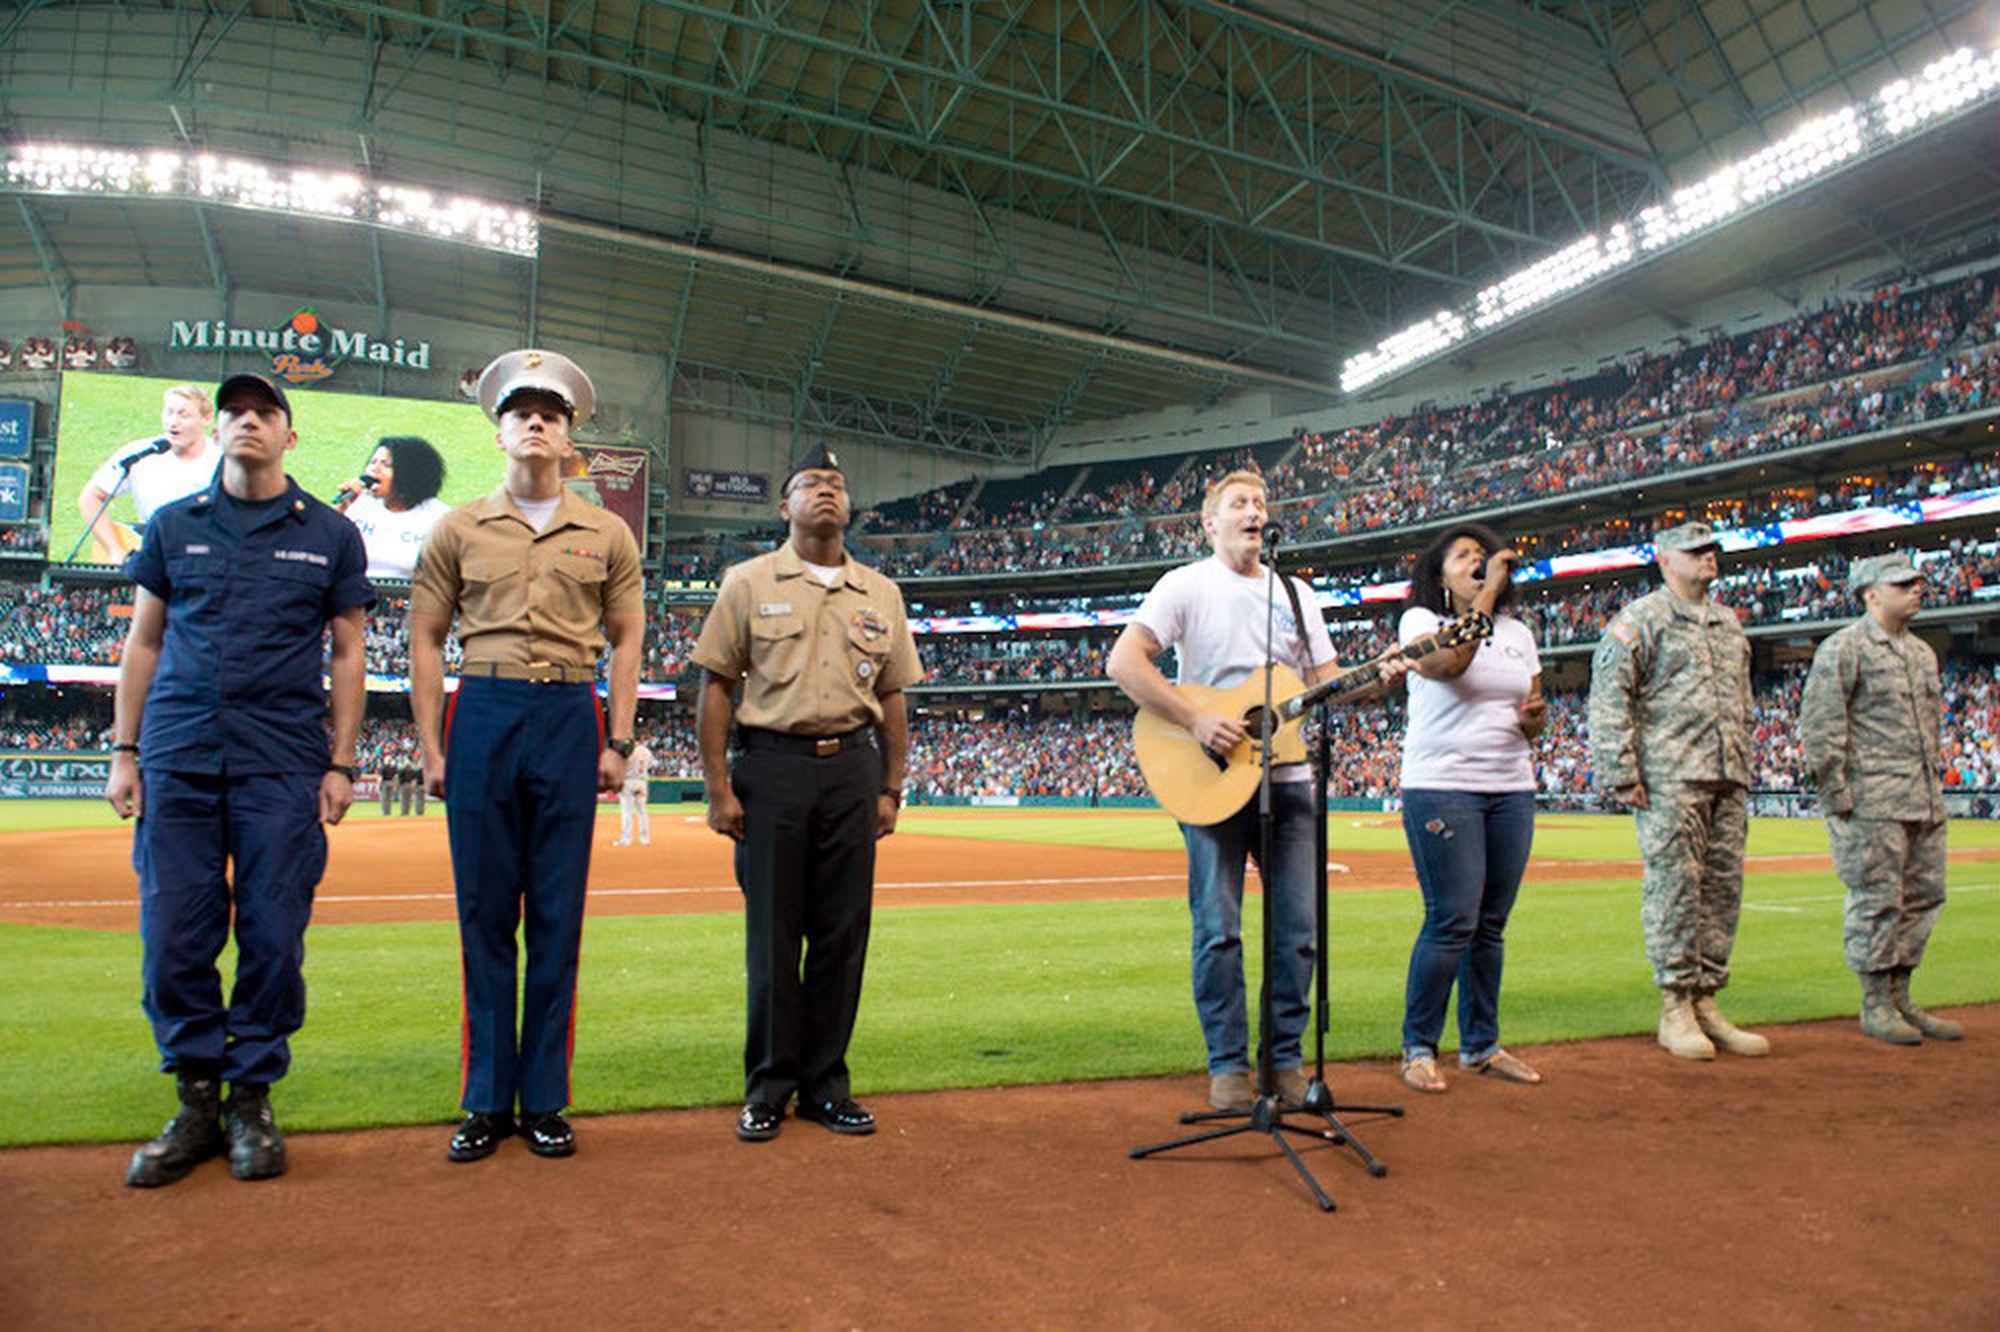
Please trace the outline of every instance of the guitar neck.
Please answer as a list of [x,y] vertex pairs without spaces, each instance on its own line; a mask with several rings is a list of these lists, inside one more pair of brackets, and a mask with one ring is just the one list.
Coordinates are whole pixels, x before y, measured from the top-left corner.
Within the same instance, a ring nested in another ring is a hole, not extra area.
[[1374,684],[1380,664],[1397,656],[1414,661],[1451,646],[1439,633],[1434,632],[1372,660],[1344,670],[1281,704],[1277,709],[1283,721],[1290,721],[1324,702],[1340,700],[1348,695],[1360,692]]

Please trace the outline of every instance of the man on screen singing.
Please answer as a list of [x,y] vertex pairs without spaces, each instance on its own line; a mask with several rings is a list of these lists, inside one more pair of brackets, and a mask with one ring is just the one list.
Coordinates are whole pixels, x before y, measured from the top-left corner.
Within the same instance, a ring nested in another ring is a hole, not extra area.
[[223,453],[209,433],[214,414],[208,394],[194,384],[170,386],[163,396],[160,434],[133,440],[115,450],[89,477],[79,494],[76,505],[84,522],[89,523],[96,563],[117,563],[140,546],[136,529],[110,519],[106,502],[122,492],[132,495],[139,529],[144,527],[155,510],[175,500],[208,489]]
[[[1212,754],[1226,753],[1250,734],[1243,720],[1201,710],[1167,681],[1153,661],[1170,646],[1179,654],[1179,683],[1229,689],[1274,659],[1312,685],[1340,670],[1310,586],[1293,579],[1304,623],[1259,558],[1268,521],[1266,481],[1254,472],[1235,470],[1214,484],[1205,495],[1200,519],[1213,556],[1170,571],[1153,587],[1108,654],[1107,673],[1135,703],[1192,733]],[[1258,807],[1254,799],[1231,817],[1212,826],[1181,825],[1188,854],[1194,1000],[1207,1048],[1210,1105],[1219,1110],[1249,1110],[1253,1103],[1240,922],[1246,857],[1259,853]],[[1273,898],[1272,1051],[1276,1085],[1263,1090],[1296,1107],[1308,1091],[1301,1050],[1316,959],[1313,801],[1309,764],[1280,764],[1273,772],[1273,862],[1258,869]],[[1402,675],[1406,664],[1397,659],[1381,667],[1384,684]],[[1266,623],[1274,628],[1267,653]]]

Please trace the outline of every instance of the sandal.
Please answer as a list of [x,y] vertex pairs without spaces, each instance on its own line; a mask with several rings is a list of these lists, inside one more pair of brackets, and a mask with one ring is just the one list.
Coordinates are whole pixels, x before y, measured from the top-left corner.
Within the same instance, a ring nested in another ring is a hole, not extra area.
[[1483,1060],[1468,1067],[1482,1075],[1491,1075],[1501,1080],[1526,1085],[1539,1085],[1543,1080],[1542,1075],[1527,1063],[1504,1049],[1496,1049]]
[[1412,1089],[1429,1094],[1443,1094],[1447,1089],[1447,1085],[1439,1070],[1434,1056],[1427,1054],[1419,1054],[1405,1058],[1401,1068],[1401,1080]]

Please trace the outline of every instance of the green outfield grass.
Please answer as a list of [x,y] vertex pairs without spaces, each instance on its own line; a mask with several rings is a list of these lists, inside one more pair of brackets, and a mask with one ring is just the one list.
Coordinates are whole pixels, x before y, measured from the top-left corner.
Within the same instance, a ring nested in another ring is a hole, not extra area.
[[[906,812],[898,828],[914,834],[1016,842],[1147,850],[1180,850],[1183,844],[1178,825],[1166,814],[1157,810],[1059,812],[918,808]],[[1632,819],[1624,816],[1548,813],[1537,815],[1534,857],[1562,860],[1635,860],[1639,853]],[[1399,814],[1334,811],[1329,818],[1330,858],[1337,861],[1342,850],[1408,852]],[[1825,854],[1828,850],[1827,833],[1820,819],[1752,818],[1746,848],[1748,855]],[[1953,847],[2000,847],[2000,820],[1959,819],[1952,822],[1950,836]]]
[[[1109,903],[901,908],[879,911],[854,1065],[859,1093],[1195,1072],[1203,1057],[1187,991],[1185,907],[1166,900]],[[0,930],[0,1144],[143,1138],[159,1126],[171,1102],[138,1007],[139,945],[135,935],[6,924]],[[278,1095],[285,1124],[300,1129],[449,1121],[454,1115],[459,1050],[457,938],[450,923],[315,927],[309,938],[310,1023],[295,1041],[296,1069]],[[742,981],[740,917],[720,914],[597,918],[587,925],[577,1030],[576,1109],[588,1112],[730,1103],[740,1092]],[[1511,923],[1503,1017],[1506,1039],[1521,1045],[1651,1031],[1657,1010],[1641,953],[1634,876],[1529,885]],[[1750,876],[1729,1009],[1738,1019],[1761,1024],[1851,1014],[1858,992],[1840,957],[1840,885],[1825,871]],[[1421,908],[1409,891],[1350,891],[1333,896],[1333,1059],[1391,1055],[1397,1045],[1403,972]],[[1922,1000],[1942,1006],[2000,999],[2000,888],[1991,862],[1955,867],[1947,907],[1916,986]],[[981,823],[997,834],[1006,816],[917,813],[910,832]],[[1089,823],[1051,835],[1056,819],[1014,818],[1039,840],[1090,841]],[[1782,832],[1819,833],[1810,821],[1775,830],[1760,822],[1751,849],[1776,850]],[[1953,828],[1958,844],[1993,844],[1989,825]],[[1097,832],[1115,836],[1139,820],[1112,817]],[[1558,1052],[1542,1059],[1551,1076],[1562,1076]],[[1616,830],[1596,830],[1616,858]]]

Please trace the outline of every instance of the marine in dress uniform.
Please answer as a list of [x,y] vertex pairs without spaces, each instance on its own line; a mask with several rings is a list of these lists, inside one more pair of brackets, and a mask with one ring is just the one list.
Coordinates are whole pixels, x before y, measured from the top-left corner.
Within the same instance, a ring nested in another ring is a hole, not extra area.
[[1750,647],[1735,614],[1708,597],[1718,570],[1719,544],[1707,523],[1691,522],[1657,533],[1654,544],[1666,586],[1626,606],[1607,625],[1593,659],[1588,718],[1595,783],[1633,809],[1644,862],[1641,911],[1648,957],[1664,1001],[1658,1043],[1676,1057],[1713,1060],[1717,1048],[1747,1057],[1768,1054],[1767,1038],[1736,1028],[1720,1011],[1714,995],[1726,985],[1740,908],[1751,760]]
[[1924,1011],[1910,998],[1910,980],[1945,902],[1947,822],[1940,778],[1941,687],[1936,653],[1907,627],[1920,605],[1924,577],[1904,554],[1858,559],[1849,569],[1849,587],[1863,598],[1867,614],[1823,641],[1815,653],[1800,709],[1801,740],[1827,821],[1836,871],[1847,890],[1844,933],[1847,964],[1862,978],[1861,1030],[1876,1039],[1898,1045],[1962,1038],[1962,1026]]
[[[164,1070],[175,1074],[182,1109],[157,1138],[134,1154],[125,1182],[142,1188],[172,1183],[226,1149],[234,1177],[254,1180],[284,1173],[288,1156],[267,1093],[289,1070],[289,1037],[304,1021],[303,945],[314,893],[327,859],[323,823],[338,823],[353,800],[355,743],[364,702],[364,611],[375,601],[359,536],[350,525],[284,474],[284,455],[298,443],[285,393],[259,376],[226,379],[217,393],[223,463],[207,490],[158,509],[126,570],[138,588],[116,693],[115,750],[106,796],[121,817],[138,816],[133,856],[140,889],[144,1000]],[[239,951],[235,984],[226,1005],[216,962],[232,928]],[[331,748],[324,724],[330,700],[322,685],[322,665],[331,679]]]
[[[441,518],[423,547],[411,592],[412,703],[424,756],[424,786],[444,798],[460,922],[464,984],[462,1122],[446,1150],[452,1162],[480,1160],[518,1130],[538,1156],[568,1156],[576,1147],[566,1116],[578,956],[597,792],[620,787],[631,747],[643,629],[643,592],[637,543],[625,521],[563,487],[560,465],[574,451],[569,432],[594,410],[594,389],[580,367],[557,353],[531,349],[507,353],[485,368],[478,392],[507,460],[503,486]],[[449,712],[443,701],[444,643],[455,613],[464,662]],[[608,642],[608,720],[596,693],[597,658]],[[525,921],[526,962],[517,1000],[516,930]]]
[[[822,444],[813,446],[786,478],[780,509],[790,537],[778,550],[729,568],[692,656],[705,671],[697,722],[711,828],[736,840],[735,870],[745,898],[748,987],[745,1101],[735,1131],[746,1142],[774,1138],[795,1092],[800,1116],[849,1135],[874,1132],[874,1117],[852,1099],[846,1053],[858,1009],[871,915],[875,842],[893,831],[901,801],[908,737],[903,689],[923,676],[900,591],[890,579],[850,558],[841,539],[852,510],[837,456]],[[725,757],[732,716],[738,727],[740,753],[732,770]]]

